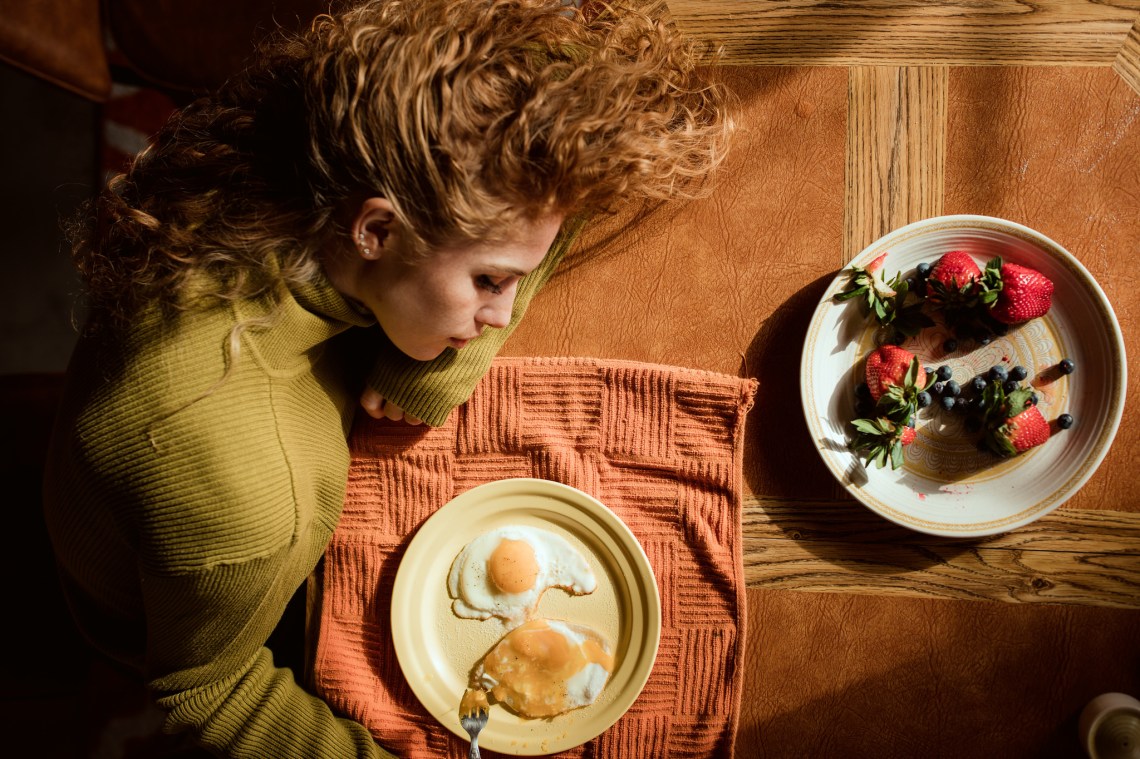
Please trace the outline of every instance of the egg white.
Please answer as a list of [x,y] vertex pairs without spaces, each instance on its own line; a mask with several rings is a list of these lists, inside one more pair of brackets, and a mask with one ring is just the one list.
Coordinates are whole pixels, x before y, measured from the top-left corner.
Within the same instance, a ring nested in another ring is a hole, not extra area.
[[[468,543],[454,560],[448,578],[449,595],[454,599],[452,607],[456,616],[472,619],[485,619],[496,617],[516,624],[524,619],[534,610],[543,592],[552,587],[559,587],[575,595],[591,594],[597,588],[597,581],[585,557],[563,537],[547,530],[521,525],[499,527],[483,534]],[[491,578],[488,565],[491,555],[502,540],[525,541],[534,552],[539,572],[531,589],[516,593],[508,593],[497,587]]]

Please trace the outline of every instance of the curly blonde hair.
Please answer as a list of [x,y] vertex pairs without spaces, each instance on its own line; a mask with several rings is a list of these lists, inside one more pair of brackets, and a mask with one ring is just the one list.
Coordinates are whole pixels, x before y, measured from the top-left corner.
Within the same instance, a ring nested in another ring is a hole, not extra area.
[[702,195],[705,177],[722,160],[732,126],[721,87],[708,81],[699,65],[712,59],[658,16],[634,9],[592,3],[581,13],[555,0],[367,0],[337,14],[319,16],[305,33],[276,39],[252,66],[216,93],[177,111],[150,144],[101,194],[74,245],[95,311],[124,318],[146,302],[188,308],[184,292],[188,278],[201,271],[212,277],[213,295],[227,300],[269,293],[278,282],[310,282],[319,272],[320,250],[342,243],[352,211],[367,197],[383,196],[393,205],[415,255],[442,245],[492,239],[515,221],[549,212],[576,213],[607,209],[625,197],[662,198]]

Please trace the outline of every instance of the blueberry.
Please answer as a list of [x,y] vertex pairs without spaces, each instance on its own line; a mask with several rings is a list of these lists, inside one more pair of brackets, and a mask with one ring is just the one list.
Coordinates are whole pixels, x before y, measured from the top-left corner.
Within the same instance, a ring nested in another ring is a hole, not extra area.
[[1003,389],[1006,394],[1009,394],[1017,391],[1020,386],[1018,382],[1012,379],[1007,379],[1003,384]]
[[1058,368],[1061,373],[1065,375],[1070,374],[1075,370],[1075,364],[1070,358],[1065,358],[1058,364]]
[[916,272],[919,277],[924,278],[928,277],[932,269],[932,265],[927,262],[923,262],[918,264],[916,268]]
[[935,369],[932,367],[926,366],[928,367],[924,367],[924,372],[929,378],[929,376],[933,376],[935,373]]
[[938,379],[945,381],[950,379],[953,375],[952,369],[947,365],[943,365],[938,367],[936,374],[937,374]]
[[955,406],[956,400],[955,398],[949,396],[945,396],[941,398],[941,404],[943,409],[947,411],[953,410]]
[[919,283],[918,279],[914,277],[906,277],[905,281],[908,287],[908,290],[912,291],[912,292],[916,290]]
[[971,415],[966,418],[964,425],[965,429],[970,432],[978,432],[982,427],[982,418],[976,415]]
[[978,343],[983,346],[987,345],[991,342],[992,338],[988,335],[984,335],[977,338]]
[[931,388],[934,393],[938,395],[943,395],[945,388],[945,383],[941,381],[936,381]]
[[855,389],[856,397],[859,399],[870,398],[871,396],[869,386],[864,382],[860,382]]
[[952,352],[958,349],[958,341],[952,338],[946,340],[943,345],[943,349],[947,352]]
[[916,395],[916,400],[918,408],[924,408],[928,406],[932,403],[932,399],[931,394],[925,391],[921,391]]
[[1028,375],[1026,368],[1020,365],[1016,365],[1008,372],[1009,379],[1020,381],[1026,379]]
[[960,392],[960,388],[959,383],[953,380],[950,380],[945,383],[944,392],[953,397],[959,396]]
[[859,399],[856,403],[855,409],[858,416],[863,418],[871,416],[875,412],[876,404],[869,398],[864,399]]
[[1061,414],[1057,420],[1058,427],[1061,429],[1068,429],[1072,427],[1075,419],[1069,414]]
[[959,396],[954,399],[954,407],[956,411],[960,412],[964,412],[968,409],[969,401],[965,397]]
[[971,387],[975,393],[980,393],[984,392],[987,385],[988,384],[985,378],[980,375],[973,377],[971,383]]
[[994,365],[989,371],[989,378],[1003,382],[1007,379],[1008,375],[1006,368],[1001,365]]
[[1028,405],[1036,406],[1039,402],[1039,398],[1036,393],[1032,393],[1028,401]]

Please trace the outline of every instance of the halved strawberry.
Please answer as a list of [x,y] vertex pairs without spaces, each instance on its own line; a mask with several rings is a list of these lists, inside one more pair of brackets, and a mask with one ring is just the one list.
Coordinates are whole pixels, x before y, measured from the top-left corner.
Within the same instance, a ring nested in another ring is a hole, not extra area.
[[984,294],[981,299],[990,307],[989,315],[1004,324],[1018,324],[1043,315],[1051,308],[1054,284],[1039,271],[1018,264],[1004,263],[1000,257],[996,257],[987,263],[983,281]]
[[990,450],[1001,456],[1016,455],[1046,442],[1050,436],[1049,424],[1031,399],[1033,394],[1032,389],[1022,388],[1005,395],[1001,382],[993,381],[987,387],[983,396],[986,409],[986,426],[985,441]]

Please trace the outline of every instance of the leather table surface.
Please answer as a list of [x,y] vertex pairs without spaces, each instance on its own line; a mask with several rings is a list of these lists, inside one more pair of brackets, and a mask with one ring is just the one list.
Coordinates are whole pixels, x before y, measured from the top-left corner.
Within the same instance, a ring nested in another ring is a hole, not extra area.
[[[994,539],[945,541],[894,527],[852,502],[823,466],[807,435],[799,400],[798,364],[807,323],[827,283],[859,249],[889,229],[930,214],[975,213],[1009,218],[1039,230],[1072,251],[1101,283],[1122,324],[1131,378],[1140,376],[1140,295],[1133,258],[1140,250],[1140,94],[1109,66],[993,66],[869,69],[793,66],[725,66],[715,71],[738,97],[739,138],[711,197],[690,203],[628,209],[599,223],[537,299],[504,353],[519,356],[590,356],[679,365],[756,377],[760,383],[745,448],[745,554],[749,627],[744,694],[737,757],[958,757],[1079,756],[1076,716],[1091,696],[1114,690],[1140,694],[1140,468],[1136,468],[1140,434],[1126,418],[1107,457],[1082,492],[1033,527]],[[896,184],[871,187],[854,181],[866,146],[856,117],[866,90],[907,95],[914,85],[934,104],[907,121],[904,96],[898,137],[873,137],[928,162]],[[867,225],[859,207],[872,194],[888,200],[908,194],[919,199]]]

